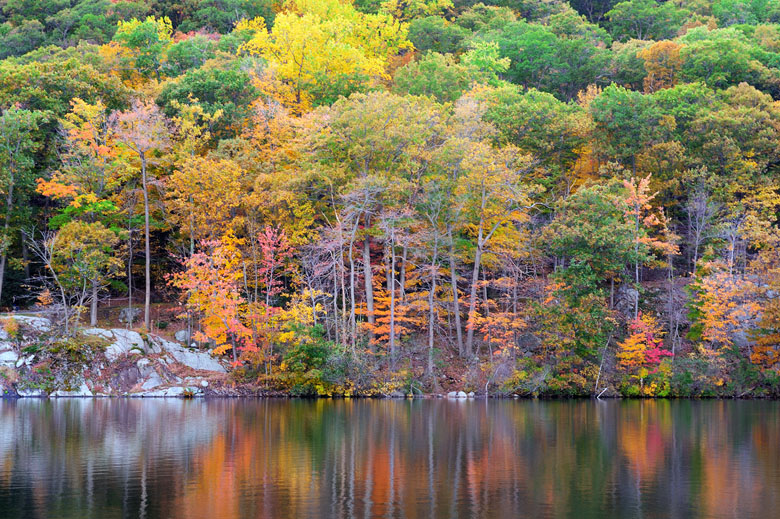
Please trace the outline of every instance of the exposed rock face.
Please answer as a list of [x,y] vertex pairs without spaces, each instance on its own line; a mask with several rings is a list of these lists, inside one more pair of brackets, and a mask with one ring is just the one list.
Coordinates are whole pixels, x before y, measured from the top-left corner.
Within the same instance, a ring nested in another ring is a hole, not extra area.
[[627,284],[623,284],[616,290],[615,297],[615,309],[627,316],[633,316],[633,314],[636,302],[639,297],[639,293],[637,289]]
[[7,351],[0,351],[0,366],[14,367],[19,358],[18,354],[13,351],[9,350]]
[[146,390],[150,390],[156,388],[164,383],[160,376],[154,371],[149,377],[142,385],[142,389]]
[[[51,327],[51,321],[44,317],[35,316],[15,315],[10,316],[11,317],[20,323],[29,327],[36,331],[41,332],[46,332],[50,331]],[[6,336],[7,339],[7,333]]]
[[177,343],[171,342],[156,336],[151,336],[151,343],[171,355],[176,361],[192,369],[225,373],[226,370],[219,361],[207,352],[195,351],[188,349]]
[[46,393],[41,389],[17,389],[17,393],[19,397],[29,397],[36,398],[47,397]]
[[50,396],[55,397],[92,397],[93,395],[92,391],[88,387],[85,382],[82,382],[78,389],[69,391],[62,390],[58,390],[52,393]]
[[109,330],[96,328],[84,330],[84,333],[101,337],[112,342],[105,350],[105,354],[109,361],[115,361],[121,356],[131,353],[135,353],[141,355],[145,353],[160,353],[161,349],[155,348],[153,344],[149,347],[140,334],[134,331],[117,328]]
[[[42,397],[82,397],[117,395],[163,397],[202,396],[210,383],[192,370],[222,374],[228,372],[223,365],[207,351],[198,351],[154,335],[144,336],[137,332],[120,328],[114,329],[93,328],[82,330],[84,334],[102,338],[108,345],[105,349],[99,348],[93,349],[91,360],[83,365],[71,365],[68,372],[59,372],[48,378],[42,378],[32,369],[35,363],[46,362],[52,354],[45,346],[34,354],[25,355],[21,352],[25,347],[53,340],[43,333],[52,329],[51,323],[43,317],[13,316],[24,325],[26,332],[18,344],[10,342],[7,333],[0,326],[0,366],[12,375],[4,390],[0,386],[0,396]],[[75,375],[77,383],[72,382]]]
[[182,343],[187,344],[190,342],[190,336],[189,332],[185,329],[184,330],[180,330],[176,332],[174,336],[176,340]]

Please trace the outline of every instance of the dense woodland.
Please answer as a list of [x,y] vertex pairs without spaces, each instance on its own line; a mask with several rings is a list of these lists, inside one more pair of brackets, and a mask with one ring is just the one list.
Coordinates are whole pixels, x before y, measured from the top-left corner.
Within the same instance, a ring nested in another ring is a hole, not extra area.
[[780,103],[780,0],[575,0],[518,0],[485,4],[459,0],[171,0],[0,0],[0,298],[4,307],[45,311],[57,317],[61,340],[76,344],[83,328],[98,325],[109,298],[140,310],[134,327],[147,331],[190,330],[193,343],[231,361],[233,382],[305,394],[337,395],[440,391],[449,388],[524,395],[596,395],[659,396],[776,395],[780,389]]

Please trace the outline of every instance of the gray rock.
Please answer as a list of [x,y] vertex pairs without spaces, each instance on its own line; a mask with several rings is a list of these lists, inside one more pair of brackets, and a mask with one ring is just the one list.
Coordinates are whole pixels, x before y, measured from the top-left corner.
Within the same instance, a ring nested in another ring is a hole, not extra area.
[[164,396],[171,397],[183,396],[185,392],[185,388],[183,387],[178,386],[176,387],[172,387],[167,389]]
[[120,322],[125,323],[131,324],[139,320],[143,310],[139,308],[132,307],[125,307],[120,310],[118,318]]
[[139,350],[142,354],[145,350],[145,344],[140,334],[133,331],[122,329],[113,329],[109,331],[113,335],[114,342],[105,349],[105,354],[109,361],[114,361],[121,356],[129,353],[133,350]]
[[142,378],[145,378],[149,376],[154,372],[154,368],[152,367],[150,359],[146,358],[142,358],[137,361],[136,365]]
[[625,315],[633,315],[635,304],[639,296],[638,290],[632,286],[627,284],[623,284],[616,290],[615,297],[615,307],[617,310]]
[[2,351],[0,354],[0,366],[6,366],[10,367],[14,366],[19,359],[19,357],[17,353],[13,351]]
[[452,391],[447,393],[447,398],[458,398],[458,393],[454,391]]
[[89,397],[94,396],[92,392],[86,384],[85,382],[82,382],[80,386],[77,390],[70,391],[58,390],[51,394],[52,397]]
[[143,383],[141,387],[145,390],[149,390],[157,387],[163,384],[163,381],[157,373],[153,371],[147,380]]
[[390,398],[405,398],[405,394],[397,390],[393,391],[387,396]]
[[176,340],[182,343],[188,343],[190,340],[190,335],[186,329],[182,330],[180,330],[176,332],[174,336]]
[[209,386],[209,382],[205,380],[202,380],[200,386],[201,384],[201,387],[205,388]]
[[176,361],[192,369],[218,372],[223,373],[227,371],[217,359],[211,356],[209,352],[192,351],[179,344],[161,338],[157,336],[150,336],[152,343],[171,355]]
[[21,366],[25,364],[26,357],[21,357],[16,361],[15,366],[16,368],[20,368]]
[[48,332],[51,328],[51,321],[45,317],[31,316],[18,315],[14,315],[13,318],[21,324],[23,324],[39,332]]
[[457,394],[457,398],[467,398],[467,394],[463,391],[459,391]]
[[31,398],[40,397],[44,397],[46,396],[45,392],[41,389],[28,389],[17,389],[17,393],[19,397]]
[[469,392],[467,395],[468,398],[473,398],[475,397],[475,393],[472,391],[473,392]]

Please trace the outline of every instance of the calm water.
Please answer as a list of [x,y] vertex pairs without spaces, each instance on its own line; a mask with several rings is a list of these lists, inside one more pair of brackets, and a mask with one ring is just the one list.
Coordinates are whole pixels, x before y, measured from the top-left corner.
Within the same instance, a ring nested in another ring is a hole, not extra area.
[[610,518],[780,517],[780,403],[719,401],[687,402],[393,401],[175,400],[36,400],[0,401],[0,518],[192,518],[381,517]]

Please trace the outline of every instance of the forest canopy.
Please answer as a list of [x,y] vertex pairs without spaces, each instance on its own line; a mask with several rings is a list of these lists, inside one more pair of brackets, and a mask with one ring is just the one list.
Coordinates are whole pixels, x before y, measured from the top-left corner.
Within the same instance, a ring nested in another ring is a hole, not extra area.
[[231,362],[234,381],[301,394],[337,395],[439,391],[443,386],[519,395],[593,395],[608,387],[627,396],[778,395],[780,384],[780,3],[776,0],[533,0],[473,2],[466,0],[136,0],[0,0],[0,304],[7,309],[35,308],[54,314],[64,337],[112,320],[112,300],[140,310],[132,326],[161,333],[186,330],[186,342]]

